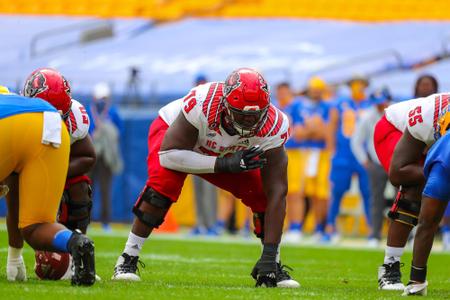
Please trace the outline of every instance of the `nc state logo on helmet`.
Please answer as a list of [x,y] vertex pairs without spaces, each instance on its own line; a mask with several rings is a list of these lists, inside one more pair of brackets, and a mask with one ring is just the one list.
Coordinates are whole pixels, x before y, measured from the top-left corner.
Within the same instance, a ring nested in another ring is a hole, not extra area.
[[53,105],[57,110],[61,111],[63,118],[67,117],[70,111],[71,103],[71,91],[70,86],[66,79],[56,70],[48,68],[42,68],[33,71],[26,81],[23,90],[23,95],[29,97],[35,97],[43,99]]
[[242,136],[254,136],[263,124],[266,118],[268,109],[270,105],[270,93],[267,83],[260,73],[252,69],[246,68],[241,68],[232,72],[227,78],[224,84],[224,103],[226,115],[226,121]]

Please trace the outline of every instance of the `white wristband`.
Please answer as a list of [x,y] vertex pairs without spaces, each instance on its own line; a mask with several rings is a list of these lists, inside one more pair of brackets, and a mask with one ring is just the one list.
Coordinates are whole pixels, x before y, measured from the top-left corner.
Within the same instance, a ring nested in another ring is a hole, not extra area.
[[170,169],[186,173],[199,174],[214,173],[214,169],[216,160],[216,157],[212,156],[204,155],[188,150],[170,149],[172,150],[160,151],[159,154],[159,158],[161,166]]

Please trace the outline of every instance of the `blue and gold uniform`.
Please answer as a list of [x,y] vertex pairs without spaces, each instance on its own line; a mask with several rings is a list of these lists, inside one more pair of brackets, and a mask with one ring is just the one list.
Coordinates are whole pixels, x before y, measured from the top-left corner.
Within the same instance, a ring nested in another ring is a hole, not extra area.
[[450,201],[450,134],[448,133],[443,136],[432,146],[427,155],[424,166],[424,174],[427,181],[423,193],[424,196],[446,202]]
[[[285,146],[288,158],[288,194],[295,194],[303,192],[304,188],[304,171],[306,162],[303,143],[297,141],[292,137],[286,142]],[[295,115],[299,104],[301,100],[299,98],[295,98],[292,103],[291,103],[282,110],[289,118],[292,126],[297,118]]]
[[364,210],[368,223],[371,224],[370,211],[370,195],[368,175],[364,167],[359,164],[352,151],[350,145],[350,139],[354,132],[359,114],[366,108],[370,107],[370,102],[366,100],[357,103],[349,98],[343,98],[337,100],[332,107],[337,110],[339,117],[336,134],[335,153],[332,159],[332,165],[330,178],[332,183],[332,196],[327,219],[327,225],[335,226],[336,218],[339,212],[340,204],[345,193],[350,187],[353,174],[358,174],[359,187],[364,203]]
[[13,94],[8,94],[5,88],[0,91],[0,181],[4,180],[13,173],[19,174],[19,229],[37,223],[55,223],[56,216],[63,190],[68,167],[70,146],[69,136],[66,128],[61,119],[61,145],[57,148],[42,143],[44,120],[43,112],[57,112],[50,104],[40,99],[28,98]]
[[[303,191],[305,196],[322,200],[327,200],[329,196],[329,183],[330,157],[328,151],[325,150],[325,140],[316,140],[309,139],[298,142],[301,152],[302,168],[297,168],[296,172],[298,173],[303,183]],[[329,121],[329,104],[323,101],[315,102],[306,98],[294,103],[292,110],[293,126],[303,126],[312,119],[317,118],[325,124]],[[294,138],[290,139],[295,142]]]

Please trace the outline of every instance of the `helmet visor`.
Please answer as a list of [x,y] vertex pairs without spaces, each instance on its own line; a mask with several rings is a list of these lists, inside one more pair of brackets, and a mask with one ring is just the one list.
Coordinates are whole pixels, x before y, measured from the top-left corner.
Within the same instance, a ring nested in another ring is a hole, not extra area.
[[248,135],[254,135],[261,126],[264,121],[267,114],[268,109],[267,107],[263,109],[259,110],[241,110],[231,107],[227,104],[227,111],[231,122],[233,126],[239,133],[239,134],[243,136]]

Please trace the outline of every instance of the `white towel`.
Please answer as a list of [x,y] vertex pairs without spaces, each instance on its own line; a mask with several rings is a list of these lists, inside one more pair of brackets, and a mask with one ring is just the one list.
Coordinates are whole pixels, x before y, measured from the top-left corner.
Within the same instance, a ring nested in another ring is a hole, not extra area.
[[62,124],[61,115],[57,112],[44,112],[43,130],[42,137],[42,144],[49,145],[53,146],[58,149],[61,144],[61,136]]

